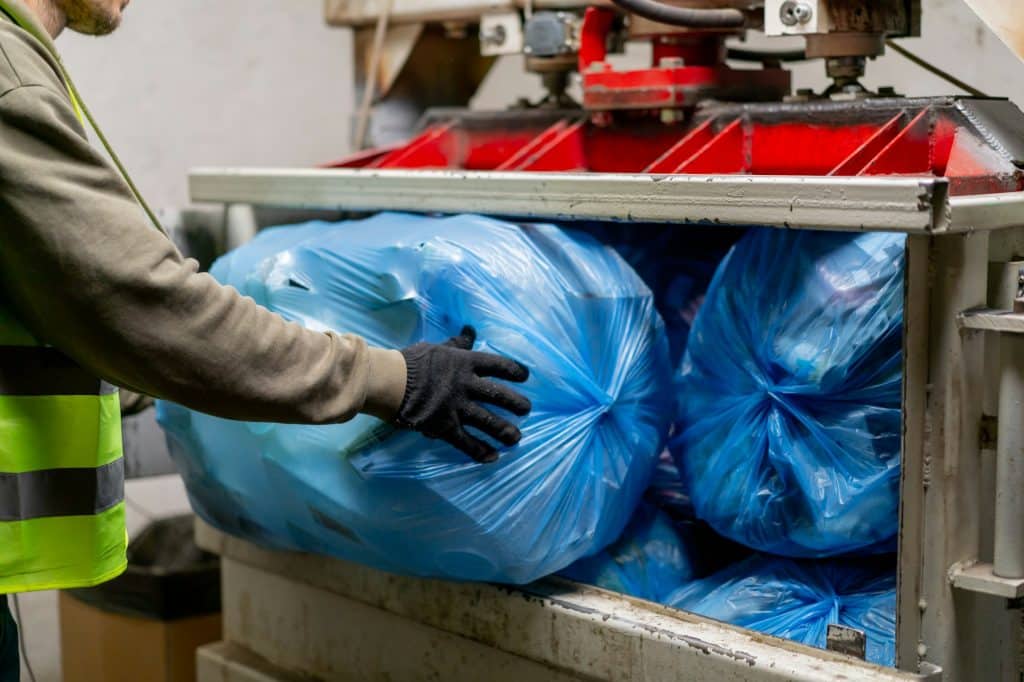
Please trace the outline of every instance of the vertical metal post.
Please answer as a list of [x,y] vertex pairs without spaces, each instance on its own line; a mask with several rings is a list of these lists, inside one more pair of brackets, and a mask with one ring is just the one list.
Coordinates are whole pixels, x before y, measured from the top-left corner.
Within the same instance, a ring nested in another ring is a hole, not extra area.
[[904,332],[903,425],[899,538],[897,620],[897,666],[904,671],[917,672],[920,659],[919,646],[923,639],[923,592],[924,480],[926,453],[925,446],[929,354],[930,268],[931,236],[909,236],[907,240],[904,303]]
[[1005,601],[952,588],[950,567],[977,558],[979,551],[980,431],[984,372],[984,332],[961,331],[957,319],[961,311],[985,306],[987,296],[988,238],[987,233],[908,238],[905,400],[898,613],[898,660],[901,668],[913,671],[919,662],[938,664],[948,680],[1016,680],[1013,644],[997,634],[1006,615]]
[[1000,338],[1000,363],[999,416],[997,450],[993,572],[1002,578],[1024,578],[1024,335],[1002,334]]

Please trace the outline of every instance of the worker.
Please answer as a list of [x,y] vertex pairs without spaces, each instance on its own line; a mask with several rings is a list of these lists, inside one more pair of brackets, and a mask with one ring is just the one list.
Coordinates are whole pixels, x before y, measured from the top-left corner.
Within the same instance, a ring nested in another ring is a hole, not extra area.
[[507,447],[519,442],[520,430],[490,406],[521,416],[530,410],[530,402],[504,382],[525,382],[528,369],[511,359],[473,351],[474,333],[471,327],[444,344],[417,344],[400,351],[369,347],[362,337],[310,330],[286,321],[199,271],[195,261],[183,259],[170,240],[150,225],[129,184],[87,140],[78,101],[51,41],[65,28],[90,35],[110,34],[119,24],[128,0],[0,0],[0,338],[0,682],[17,679],[18,659],[13,621],[7,609],[6,594],[32,590],[90,586],[114,577],[125,568],[124,493],[117,386],[228,419],[313,424],[342,423],[362,412],[447,442],[481,463],[497,459],[496,444],[470,434],[467,426]]

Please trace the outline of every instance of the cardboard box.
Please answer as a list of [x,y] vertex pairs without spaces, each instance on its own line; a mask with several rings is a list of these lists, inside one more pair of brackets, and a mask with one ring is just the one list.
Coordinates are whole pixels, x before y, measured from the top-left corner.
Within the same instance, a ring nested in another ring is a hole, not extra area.
[[167,621],[148,619],[107,612],[84,603],[65,593],[61,593],[59,599],[61,645],[64,682],[194,682],[196,678],[196,648],[221,639],[221,617],[219,613]]

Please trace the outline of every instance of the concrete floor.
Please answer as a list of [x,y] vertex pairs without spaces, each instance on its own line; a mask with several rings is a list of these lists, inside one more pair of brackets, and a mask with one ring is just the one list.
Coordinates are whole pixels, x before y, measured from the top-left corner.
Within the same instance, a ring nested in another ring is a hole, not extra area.
[[[61,682],[60,646],[56,591],[22,594],[19,598],[23,632],[29,661],[35,674],[35,682]],[[128,529],[130,537],[146,526],[149,520],[188,512],[189,508],[182,481],[176,476],[165,476],[128,482],[126,488]],[[27,682],[31,680],[22,661],[22,681]]]

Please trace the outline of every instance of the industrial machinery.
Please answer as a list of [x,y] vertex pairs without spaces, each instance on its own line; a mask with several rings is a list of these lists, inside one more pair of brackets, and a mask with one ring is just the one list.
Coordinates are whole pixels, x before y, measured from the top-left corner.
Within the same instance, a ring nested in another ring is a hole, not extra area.
[[[887,670],[556,579],[519,589],[395,578],[333,560],[277,554],[199,527],[200,543],[225,558],[225,642],[200,654],[200,679],[273,679],[280,669],[316,676],[389,674],[395,679],[415,679],[426,670],[440,679],[925,679],[959,681],[1019,679],[1024,581],[1024,438],[1019,427],[1023,400],[1024,268],[1024,115],[1008,100],[979,97],[906,98],[862,85],[862,76],[893,38],[920,34],[921,2],[904,0],[326,0],[327,22],[355,28],[364,81],[354,135],[359,151],[315,169],[198,169],[190,177],[195,201],[370,211],[474,212],[539,219],[661,222],[689,229],[713,229],[718,224],[837,230],[888,230],[908,234],[897,642],[898,670]],[[524,68],[542,81],[545,95],[494,112],[467,108],[496,55],[522,55]],[[829,85],[793,93],[786,61],[819,59]],[[972,1],[1011,46],[1013,4]],[[771,37],[803,37],[802,48],[751,50],[736,42],[752,29]],[[645,62],[624,64],[615,54],[637,44]]]

